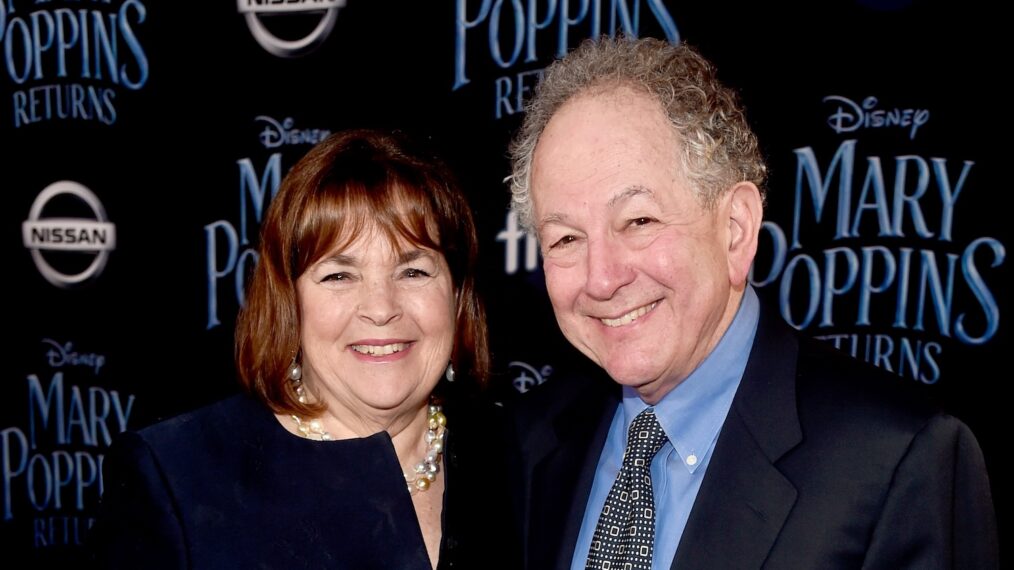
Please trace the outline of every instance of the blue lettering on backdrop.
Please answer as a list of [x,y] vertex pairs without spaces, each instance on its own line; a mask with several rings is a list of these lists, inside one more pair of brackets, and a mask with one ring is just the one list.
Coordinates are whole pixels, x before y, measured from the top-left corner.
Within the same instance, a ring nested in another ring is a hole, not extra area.
[[[639,36],[642,12],[641,0],[494,0],[456,0],[455,16],[454,91],[470,82],[467,71],[468,41],[484,41],[490,60],[503,70],[538,61],[540,56],[565,54],[571,41],[571,31],[579,29],[583,37],[596,37],[606,33],[611,37],[619,33],[632,37]],[[542,69],[530,69],[522,72],[505,75],[495,79],[494,116],[499,118],[521,112],[527,97],[541,76]],[[662,0],[644,0],[644,4],[669,42],[679,43],[680,35],[673,19]],[[550,51],[539,51],[539,41],[549,46]]]
[[255,120],[264,123],[264,128],[259,135],[259,140],[265,148],[275,148],[285,145],[310,144],[316,144],[324,140],[331,132],[326,129],[300,129],[294,128],[295,122],[290,116],[279,122],[270,116],[255,116]]
[[[228,220],[219,220],[205,225],[206,249],[207,306],[208,318],[206,328],[210,329],[221,324],[218,314],[218,280],[231,278],[236,305],[241,306],[244,301],[244,288],[248,267],[252,268],[257,259],[256,251],[250,245],[248,228],[251,224],[248,214],[248,203],[252,206],[255,223],[259,226],[266,205],[277,193],[281,179],[281,154],[276,152],[270,156],[259,179],[253,162],[248,158],[237,160],[240,175],[239,194],[240,226],[239,233]],[[224,251],[224,261],[219,260]]]
[[[48,379],[38,373],[26,376],[28,426],[10,426],[0,430],[0,472],[2,476],[0,504],[5,522],[20,518],[25,510],[32,516],[32,544],[36,548],[82,544],[92,518],[85,513],[96,505],[103,489],[102,470],[104,451],[115,435],[126,430],[136,397],[98,386],[82,386],[67,382],[64,376],[72,371],[55,370]],[[73,351],[74,343],[43,339],[46,361],[52,369],[83,365],[98,375],[105,358],[102,354]]]
[[46,353],[48,363],[51,368],[59,368],[65,366],[84,366],[92,369],[95,375],[99,374],[103,365],[105,364],[105,356],[100,354],[88,353],[79,353],[73,350],[73,342],[67,342],[62,344],[50,339],[46,338],[41,341],[51,347]]
[[895,176],[891,189],[892,197],[888,199],[881,157],[867,157],[860,197],[853,213],[852,197],[856,139],[843,141],[836,151],[826,172],[822,173],[813,149],[809,147],[795,149],[797,161],[792,241],[792,249],[800,248],[800,225],[803,215],[805,190],[809,190],[815,222],[820,222],[831,191],[832,182],[837,178],[838,190],[835,223],[835,240],[859,236],[859,227],[865,213],[875,213],[879,237],[905,237],[905,218],[910,221],[913,230],[918,237],[926,239],[934,237],[934,232],[930,230],[920,205],[933,183],[940,199],[941,215],[938,225],[940,241],[951,241],[954,207],[975,162],[963,161],[956,179],[952,181],[946,158],[932,158],[928,161],[920,156],[902,155],[894,156]]
[[521,393],[526,393],[534,387],[545,383],[553,371],[552,365],[545,365],[540,368],[535,368],[534,366],[523,361],[512,361],[507,364],[509,368],[515,375],[511,382],[515,389]]
[[505,245],[505,273],[509,275],[516,273],[520,269],[521,253],[521,243],[524,242],[524,270],[529,272],[537,269],[539,256],[538,240],[532,233],[522,230],[519,224],[517,213],[510,209],[506,217],[506,227],[496,235],[496,241],[502,241]]
[[[149,78],[148,58],[135,29],[146,21],[147,9],[140,0],[124,0],[116,6],[111,0],[90,3],[88,8],[80,8],[80,2],[47,2],[46,9],[36,9],[22,16],[15,8],[13,0],[0,4],[0,44],[3,50],[4,69],[13,83],[25,87],[12,93],[12,120],[15,128],[44,121],[73,119],[99,122],[108,125],[115,123],[117,116],[115,102],[119,89],[140,90]],[[60,3],[74,7],[51,7]]]
[[[282,152],[276,150],[267,159],[260,171],[251,157],[236,160],[239,176],[239,228],[225,218],[205,225],[207,301],[207,316],[206,329],[211,329],[221,324],[219,316],[219,282],[224,279],[231,280],[230,298],[236,302],[232,305],[238,307],[243,305],[246,278],[259,259],[250,237],[256,236],[267,206],[277,193],[282,179]],[[258,123],[257,139],[265,149],[276,149],[292,145],[313,145],[322,141],[332,133],[328,128],[295,128],[296,121],[290,116],[280,121],[265,115],[257,115],[254,120]]]
[[853,357],[864,360],[892,372],[915,379],[926,384],[934,384],[940,377],[940,369],[935,357],[943,351],[940,343],[918,339],[913,340],[906,337],[899,337],[897,344],[894,338],[885,334],[834,334],[814,337],[830,342],[838,349],[848,353]]
[[[761,226],[768,267],[753,266],[749,280],[757,287],[777,285],[782,317],[795,328],[828,330],[882,326],[917,333],[920,338],[873,333],[822,334],[818,336],[855,355],[897,373],[929,384],[938,381],[942,373],[937,360],[944,346],[927,336],[973,345],[986,344],[997,332],[1000,320],[999,306],[982,269],[995,269],[1005,261],[1005,247],[998,239],[983,235],[962,246],[954,244],[954,210],[976,163],[905,154],[890,157],[868,156],[857,159],[857,139],[842,141],[823,170],[812,147],[795,148],[796,174],[791,235],[787,236],[779,225],[768,220]],[[828,244],[816,251],[803,249],[803,229],[806,224],[832,231]],[[877,243],[862,241],[864,232],[875,232]],[[875,312],[871,307],[878,302],[892,310]],[[886,323],[874,322],[877,312],[887,316]],[[915,240],[928,244],[922,248],[908,246]],[[903,245],[891,238],[907,238]]]
[[837,134],[851,132],[861,129],[871,129],[895,127],[909,128],[909,138],[914,140],[919,128],[929,120],[930,111],[925,109],[877,109],[878,99],[872,96],[865,98],[861,103],[857,103],[845,97],[834,95],[825,97],[822,101],[836,104],[836,108],[827,119],[828,124]]

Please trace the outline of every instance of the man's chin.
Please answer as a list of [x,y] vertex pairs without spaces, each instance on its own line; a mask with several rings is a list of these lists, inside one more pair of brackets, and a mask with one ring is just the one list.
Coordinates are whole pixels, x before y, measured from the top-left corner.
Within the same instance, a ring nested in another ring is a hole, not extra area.
[[637,389],[644,387],[646,388],[656,381],[656,377],[644,370],[632,369],[630,367],[614,366],[606,366],[604,368],[608,375],[617,383],[621,385]]
[[655,404],[679,383],[668,382],[658,374],[643,368],[635,368],[614,366],[604,368],[607,373],[617,384],[634,389],[644,401],[650,404]]

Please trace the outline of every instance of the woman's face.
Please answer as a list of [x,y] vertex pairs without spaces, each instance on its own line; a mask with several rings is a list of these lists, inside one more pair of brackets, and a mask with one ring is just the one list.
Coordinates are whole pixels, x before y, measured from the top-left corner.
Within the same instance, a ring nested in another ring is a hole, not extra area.
[[346,248],[333,250],[313,264],[296,280],[302,323],[301,340],[304,381],[333,409],[334,404],[360,415],[411,413],[425,402],[448,364],[453,344],[456,309],[450,272],[442,253],[406,244],[392,245],[379,231],[366,232]]

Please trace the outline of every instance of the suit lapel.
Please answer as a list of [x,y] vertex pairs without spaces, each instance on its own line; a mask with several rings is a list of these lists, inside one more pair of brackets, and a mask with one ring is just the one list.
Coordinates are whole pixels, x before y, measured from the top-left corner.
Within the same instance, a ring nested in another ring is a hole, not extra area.
[[528,501],[530,511],[527,542],[529,569],[569,568],[595,471],[619,398],[619,388],[610,382],[599,389],[586,388],[552,419],[551,429],[538,436],[542,440],[531,444],[539,447],[532,469],[530,493]]
[[762,308],[760,322],[746,370],[719,438],[671,568],[675,570],[689,570],[711,568],[761,568],[796,499],[796,488],[775,468],[775,462],[802,440],[795,400],[795,374],[798,345],[793,335],[776,320],[780,318]]

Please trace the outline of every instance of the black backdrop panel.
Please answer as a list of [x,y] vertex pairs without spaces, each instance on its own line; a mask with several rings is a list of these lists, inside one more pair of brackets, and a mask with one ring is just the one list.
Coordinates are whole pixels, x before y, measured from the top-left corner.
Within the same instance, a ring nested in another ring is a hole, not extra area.
[[320,0],[283,4],[252,0],[198,4],[143,0],[0,2],[0,123],[4,201],[0,229],[11,311],[4,349],[7,379],[0,389],[0,550],[9,560],[25,555],[43,567],[75,567],[100,493],[102,456],[112,436],[215,400],[235,391],[231,329],[242,298],[243,278],[253,264],[259,221],[285,172],[312,144],[336,129],[367,126],[397,128],[430,138],[460,175],[481,226],[481,288],[489,304],[497,389],[506,399],[548,380],[579,358],[560,336],[546,298],[536,244],[508,213],[506,146],[542,70],[555,56],[590,36],[617,32],[691,42],[716,63],[723,79],[741,92],[771,168],[767,220],[752,278],[763,299],[778,306],[788,322],[913,381],[971,425],[985,449],[1002,526],[1006,521],[1007,474],[999,464],[1007,407],[1000,396],[1009,337],[1010,226],[1002,206],[1005,135],[1010,124],[1000,95],[999,17],[974,3],[856,0],[769,7],[667,0],[457,0],[446,2]]

